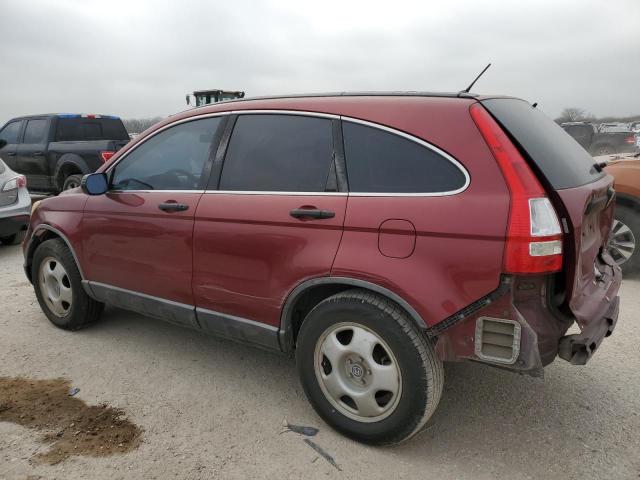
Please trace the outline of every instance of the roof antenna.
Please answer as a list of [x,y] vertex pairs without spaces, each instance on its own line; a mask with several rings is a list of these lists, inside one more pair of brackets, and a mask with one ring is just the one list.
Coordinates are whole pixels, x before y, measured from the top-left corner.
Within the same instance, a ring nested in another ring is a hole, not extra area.
[[491,65],[491,63],[489,63],[480,73],[472,82],[468,87],[460,92],[461,93],[469,93],[470,90],[473,86],[478,80],[486,71]]

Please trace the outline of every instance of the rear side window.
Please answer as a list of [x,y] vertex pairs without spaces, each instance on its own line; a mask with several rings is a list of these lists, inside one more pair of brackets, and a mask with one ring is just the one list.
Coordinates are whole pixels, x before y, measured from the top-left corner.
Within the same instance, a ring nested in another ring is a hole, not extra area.
[[35,119],[33,120],[28,120],[24,135],[23,142],[25,144],[29,144],[44,143],[47,130],[47,119]]
[[331,120],[327,119],[292,115],[257,114],[255,115],[239,115],[232,134],[224,163],[219,190],[254,191],[315,192],[321,192],[325,190],[332,160],[333,149]]
[[18,141],[18,137],[20,130],[22,121],[14,121],[7,124],[0,132],[0,139],[5,140],[9,144],[16,144]]
[[59,118],[56,133],[56,141],[82,141],[105,140],[129,140],[128,134],[121,120],[116,118],[91,118]]
[[558,125],[539,110],[522,100],[514,99],[489,99],[481,102],[527,154],[554,189],[563,189],[577,187],[594,181],[603,177],[605,173],[599,173],[595,170],[593,159],[583,147]]
[[349,187],[350,192],[363,193],[441,193],[457,191],[466,185],[466,177],[460,168],[441,154],[415,141],[381,129],[345,121],[343,125],[343,135]]

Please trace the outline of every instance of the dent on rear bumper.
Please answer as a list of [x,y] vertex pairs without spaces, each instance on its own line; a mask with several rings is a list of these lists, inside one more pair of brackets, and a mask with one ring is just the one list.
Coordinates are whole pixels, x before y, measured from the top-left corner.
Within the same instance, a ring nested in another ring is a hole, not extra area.
[[[556,313],[548,306],[550,297],[548,290],[550,286],[549,277],[510,277],[502,294],[485,307],[478,310],[466,318],[457,322],[439,334],[437,338],[436,350],[441,360],[446,361],[473,360],[532,375],[541,375],[544,367],[553,361],[562,352],[561,357],[576,363],[586,363],[605,337],[611,334],[617,318],[617,308],[607,308],[605,313],[589,322],[593,327],[583,330],[580,335],[564,337],[568,329],[574,323],[575,319]],[[478,355],[476,327],[480,318],[513,320],[518,326],[518,355],[510,361],[493,361]],[[613,298],[612,304],[618,305],[617,297]],[[580,352],[580,355],[568,354],[564,352]],[[585,343],[588,353],[583,352]]]

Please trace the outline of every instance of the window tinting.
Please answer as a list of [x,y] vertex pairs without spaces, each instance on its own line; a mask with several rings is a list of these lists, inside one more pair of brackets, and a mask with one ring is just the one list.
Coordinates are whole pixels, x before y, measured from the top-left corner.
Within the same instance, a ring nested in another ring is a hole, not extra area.
[[205,163],[209,157],[210,149],[216,131],[221,120],[219,116],[189,122],[177,125],[157,134],[139,146],[116,165],[112,180],[112,189],[121,190],[193,190],[202,188],[201,179]]
[[0,132],[0,139],[4,140],[9,144],[16,144],[18,141],[18,137],[20,130],[22,121],[15,121],[6,125]]
[[289,115],[263,114],[261,115],[240,115],[234,128],[224,163],[220,184],[220,190],[259,191],[321,192],[325,190],[333,154],[331,119]]
[[44,142],[47,129],[47,119],[36,119],[34,120],[28,120],[24,135],[23,142],[25,144],[33,144],[40,143]]
[[113,118],[99,118],[94,119],[86,118],[59,118],[57,126],[56,137],[57,141],[80,141],[103,140],[129,140],[128,134],[121,120]]
[[343,133],[349,188],[351,192],[372,193],[434,193],[455,191],[465,185],[465,176],[459,168],[440,154],[422,145],[401,136],[376,128],[345,121],[343,125]]
[[541,111],[523,100],[499,98],[495,99],[483,100],[482,103],[510,134],[528,155],[554,189],[571,188],[590,183],[603,177],[606,173],[600,173],[594,166],[594,161],[587,151],[559,126]]

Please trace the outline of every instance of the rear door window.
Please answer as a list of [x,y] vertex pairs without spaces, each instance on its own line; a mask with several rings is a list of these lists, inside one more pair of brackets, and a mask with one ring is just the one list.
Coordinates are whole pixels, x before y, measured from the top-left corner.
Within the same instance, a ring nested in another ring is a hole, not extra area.
[[75,118],[59,118],[57,123],[56,136],[56,141],[84,141],[107,140],[129,140],[128,134],[121,120],[117,118],[88,118],[79,117]]
[[234,128],[226,155],[220,181],[220,190],[235,191],[321,192],[325,191],[333,157],[332,125],[330,119],[303,116],[271,114],[239,115]]
[[25,131],[23,141],[24,144],[36,144],[44,142],[46,137],[48,120],[46,119],[35,119],[31,120],[28,120]]
[[485,100],[481,102],[526,153],[553,188],[558,190],[580,186],[602,178],[605,174],[598,172],[594,167],[594,160],[583,147],[558,125],[541,111],[523,100],[503,98]]
[[14,144],[18,143],[18,136],[20,132],[22,121],[14,121],[7,124],[0,132],[0,139],[5,140],[9,144]]
[[436,194],[454,193],[465,187],[467,180],[463,170],[442,154],[424,145],[406,137],[385,130],[347,121],[343,121],[343,136],[349,187],[349,191],[359,193],[413,193]]
[[214,117],[187,122],[168,128],[145,141],[117,163],[112,177],[111,188],[115,190],[196,190],[203,189],[202,176],[205,164],[210,155],[214,137],[222,117]]

